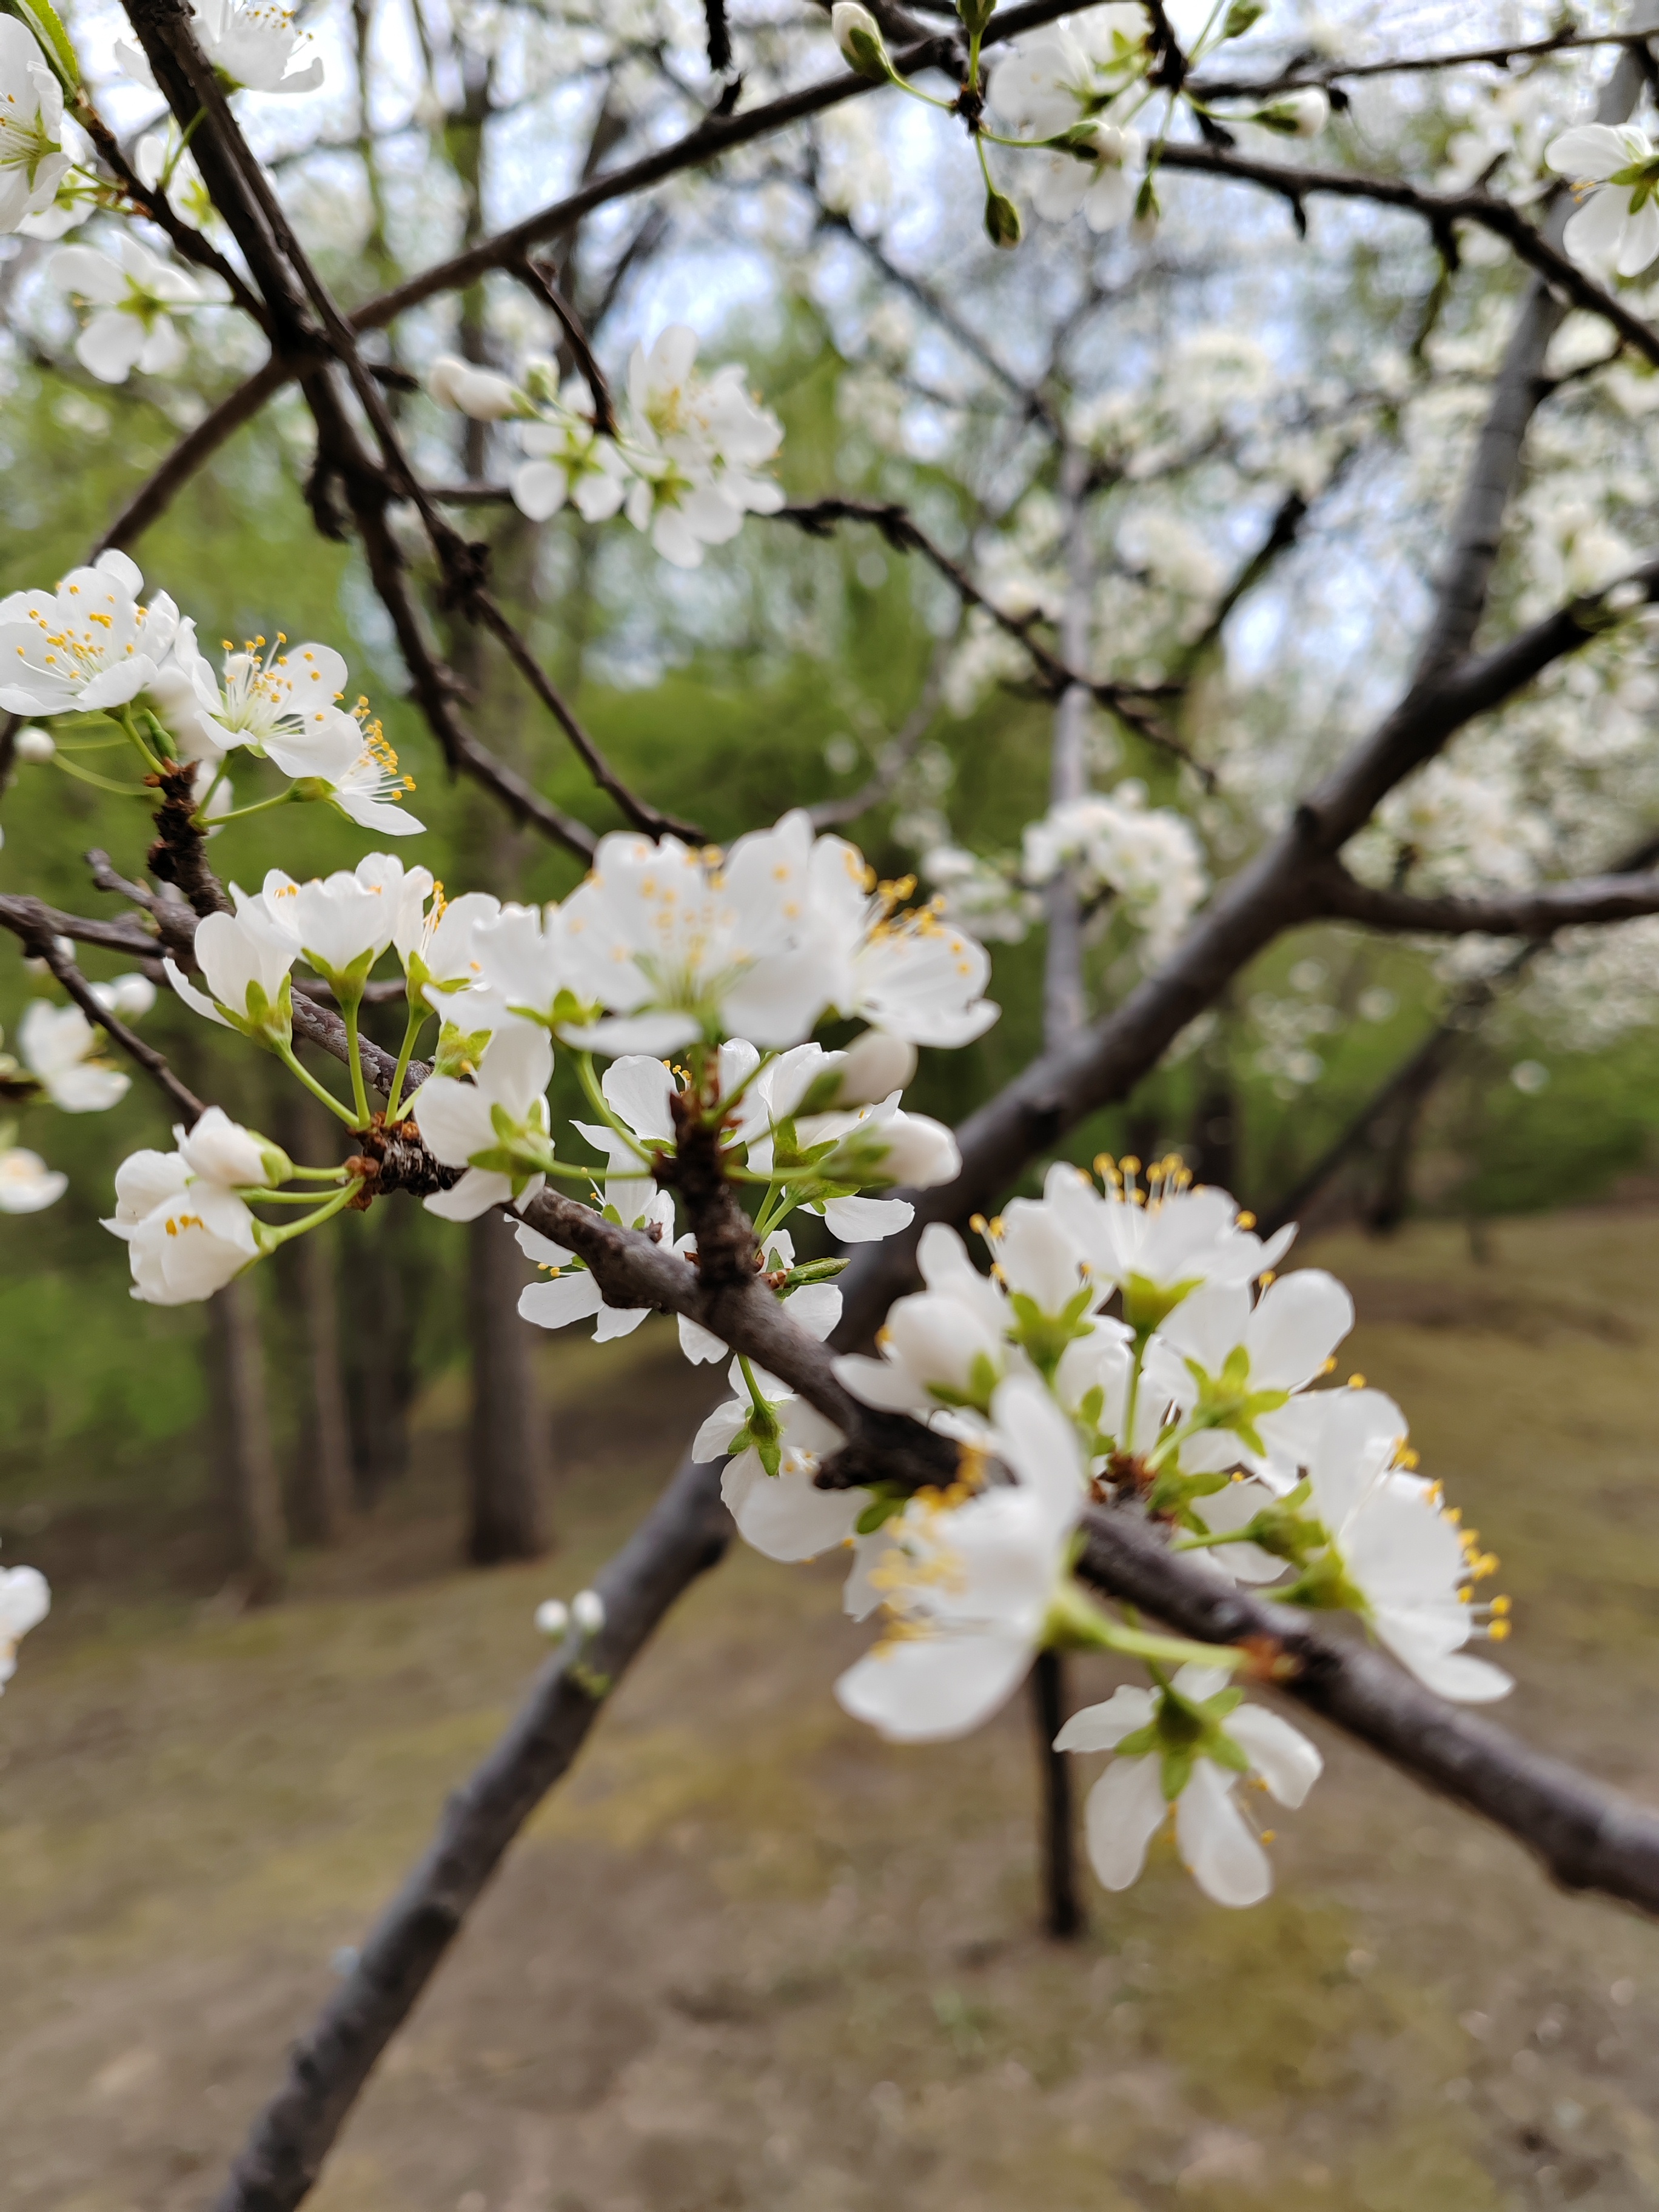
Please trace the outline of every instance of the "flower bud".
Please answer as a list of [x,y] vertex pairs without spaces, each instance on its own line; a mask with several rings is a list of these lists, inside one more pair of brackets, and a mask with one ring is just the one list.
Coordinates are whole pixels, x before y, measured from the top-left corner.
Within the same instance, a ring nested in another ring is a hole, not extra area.
[[996,0],[957,0],[957,12],[970,37],[982,36],[994,12]]
[[894,75],[878,22],[870,11],[857,0],[837,0],[831,12],[831,28],[846,61],[860,74],[876,82],[886,82]]
[[538,1632],[551,1640],[562,1639],[568,1631],[570,1617],[568,1607],[559,1599],[549,1599],[538,1607],[534,1617],[534,1625]]
[[273,1186],[287,1181],[294,1171],[286,1154],[260,1134],[233,1121],[216,1106],[205,1111],[189,1132],[178,1133],[179,1151],[192,1177],[230,1189]]
[[605,1611],[604,1601],[597,1591],[588,1589],[577,1592],[571,1603],[571,1618],[576,1628],[587,1637],[596,1635],[605,1626]]
[[1125,131],[1115,125],[1101,118],[1088,127],[1087,141],[1098,161],[1105,167],[1123,168],[1132,159],[1138,134]]
[[1020,244],[1023,235],[1023,224],[1018,206],[1009,197],[993,187],[988,190],[984,216],[985,231],[994,246],[1002,249],[1013,249]]
[[1331,110],[1329,97],[1324,90],[1316,86],[1297,88],[1260,111],[1254,118],[1257,123],[1282,135],[1308,139],[1318,137],[1328,124]]
[[434,398],[479,421],[496,421],[512,417],[520,411],[520,396],[510,380],[455,356],[444,355],[436,357],[428,374],[428,389]]
[[1232,0],[1224,20],[1221,38],[1224,42],[1245,35],[1267,12],[1267,0]]
[[873,1030],[864,1032],[843,1052],[838,1085],[831,1103],[844,1107],[878,1103],[896,1091],[902,1091],[915,1077],[917,1063],[917,1048],[908,1041]]
[[18,732],[15,742],[15,757],[21,763],[42,764],[52,759],[56,750],[55,742],[48,732],[33,726],[27,726]]
[[142,974],[134,973],[120,976],[109,982],[94,983],[90,988],[100,1006],[119,1019],[129,1021],[141,1018],[153,1009],[156,997],[155,987]]
[[948,1183],[959,1173],[963,1162],[950,1128],[931,1117],[897,1113],[881,1132],[887,1140],[883,1171],[892,1181],[912,1188],[924,1188]]

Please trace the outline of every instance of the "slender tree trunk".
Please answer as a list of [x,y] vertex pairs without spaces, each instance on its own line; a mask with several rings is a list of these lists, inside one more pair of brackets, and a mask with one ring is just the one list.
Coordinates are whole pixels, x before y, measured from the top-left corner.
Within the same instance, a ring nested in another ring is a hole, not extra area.
[[343,1541],[352,1513],[354,1484],[350,1430],[340,1353],[338,1301],[336,1274],[338,1256],[334,1224],[296,1241],[290,1251],[301,1307],[307,1399],[301,1424],[290,1487],[301,1533],[312,1542],[331,1547]]
[[236,1551],[236,1566],[250,1604],[267,1603],[279,1594],[283,1584],[286,1531],[282,1495],[270,1425],[262,1335],[255,1288],[246,1279],[231,1282],[210,1301],[216,1450],[222,1488],[230,1507]]
[[[1085,1926],[1079,1901],[1075,1859],[1075,1822],[1069,1757],[1052,1747],[1067,1711],[1065,1663],[1058,1651],[1040,1653],[1031,1677],[1032,1706],[1041,1781],[1040,1846],[1046,1928],[1056,1939],[1075,1938]],[[1082,920],[1074,872],[1068,867],[1056,874],[1048,889],[1044,981],[1044,1044],[1049,1050],[1063,1043],[1087,1024],[1088,1005],[1084,973]],[[1069,447],[1060,456],[1060,487],[1066,510],[1065,549],[1067,586],[1060,627],[1061,653],[1069,667],[1086,672],[1090,656],[1094,571],[1085,496],[1087,455]],[[1051,744],[1050,803],[1058,805],[1083,797],[1087,787],[1087,735],[1091,702],[1083,687],[1073,686],[1056,705]]]
[[472,1354],[473,1399],[468,1454],[469,1492],[468,1559],[478,1565],[532,1558],[548,1550],[544,1503],[548,1458],[546,1433],[531,1356],[532,1330],[516,1311],[525,1270],[510,1223],[493,1211],[472,1224],[469,1232],[469,1321]]
[[409,1208],[380,1207],[344,1241],[347,1306],[343,1331],[355,1500],[362,1509],[373,1509],[389,1486],[404,1476],[410,1461],[408,1416],[415,1386],[412,1322],[406,1244],[412,1220]]

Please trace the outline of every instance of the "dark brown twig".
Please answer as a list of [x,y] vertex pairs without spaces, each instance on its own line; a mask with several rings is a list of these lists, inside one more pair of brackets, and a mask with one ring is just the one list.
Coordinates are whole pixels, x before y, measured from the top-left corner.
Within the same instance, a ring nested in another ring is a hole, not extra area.
[[1001,609],[981,590],[965,568],[928,537],[902,504],[830,496],[809,504],[783,506],[771,518],[790,523],[812,536],[825,537],[842,521],[864,522],[876,528],[896,551],[918,554],[949,582],[965,604],[979,609],[1030,655],[1045,695],[1056,699],[1073,687],[1080,688],[1145,739],[1189,768],[1212,792],[1218,787],[1213,770],[1199,762],[1148,713],[1140,702],[1152,695],[1139,687],[1094,680],[1072,667],[1033,633],[1045,618],[1037,608],[1016,616]]
[[619,428],[612,394],[582,323],[560,289],[551,271],[526,255],[507,265],[509,271],[549,308],[560,325],[571,354],[588,388],[593,402],[595,427],[602,434],[615,439]]

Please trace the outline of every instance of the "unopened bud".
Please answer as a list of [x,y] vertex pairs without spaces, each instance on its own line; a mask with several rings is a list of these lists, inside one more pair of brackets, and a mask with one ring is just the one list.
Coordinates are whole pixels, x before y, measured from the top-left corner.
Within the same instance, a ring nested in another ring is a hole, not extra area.
[[507,379],[453,356],[438,356],[428,373],[428,389],[434,398],[477,420],[489,422],[510,418],[522,410],[519,392]]
[[905,1088],[915,1077],[917,1063],[916,1048],[908,1041],[872,1030],[857,1037],[843,1054],[833,1104],[845,1107],[878,1102]]
[[1267,13],[1267,0],[1232,0],[1224,20],[1221,36],[1224,41],[1243,36]]
[[878,24],[868,9],[855,0],[837,0],[831,12],[831,28],[846,61],[860,74],[878,82],[888,81],[894,75]]
[[534,1625],[538,1632],[550,1640],[562,1639],[568,1630],[570,1619],[569,1608],[559,1599],[549,1599],[537,1607],[534,1617]]
[[21,763],[42,764],[52,759],[56,751],[55,742],[49,732],[34,726],[27,726],[19,731],[15,740],[15,757]]
[[1328,94],[1318,87],[1306,87],[1297,89],[1258,112],[1254,118],[1259,125],[1283,135],[1308,139],[1318,137],[1327,127],[1332,109]]
[[957,0],[957,13],[970,37],[981,36],[989,23],[996,6],[996,0]]
[[157,995],[155,987],[145,975],[135,973],[116,978],[112,981],[92,984],[91,990],[99,1005],[118,1019],[128,1020],[140,1019],[153,1008]]
[[1139,136],[1134,132],[1126,132],[1116,125],[1102,119],[1088,126],[1087,141],[1095,156],[1104,167],[1122,168],[1131,159]]
[[578,1592],[571,1602],[570,1613],[574,1624],[585,1636],[591,1637],[597,1634],[605,1626],[605,1609],[603,1599],[596,1590],[588,1589]]
[[988,190],[984,216],[985,231],[994,246],[1002,249],[1013,249],[1020,244],[1023,235],[1023,224],[1018,205],[1007,196],[993,187]]

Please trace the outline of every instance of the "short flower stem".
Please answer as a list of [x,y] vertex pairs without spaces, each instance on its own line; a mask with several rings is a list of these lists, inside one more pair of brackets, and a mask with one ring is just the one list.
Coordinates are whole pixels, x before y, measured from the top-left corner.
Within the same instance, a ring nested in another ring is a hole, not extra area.
[[310,1206],[317,1204],[325,1194],[315,1189],[301,1192],[274,1191],[264,1187],[244,1187],[236,1193],[247,1203],[296,1206]]
[[151,749],[140,732],[130,708],[125,706],[116,710],[113,718],[137,751],[149,771],[157,775],[166,775],[171,764],[160,759]]
[[[221,815],[211,825],[207,824],[202,809],[198,809],[195,819],[198,826],[218,828],[289,803],[294,796],[294,787],[276,796]],[[205,798],[202,805],[204,809],[206,803]]]
[[290,1168],[291,1179],[318,1182],[337,1182],[345,1179],[346,1172],[343,1167],[319,1168],[295,1165]]
[[266,1229],[260,1243],[267,1252],[313,1229],[349,1205],[361,1187],[362,1177],[353,1177],[349,1183],[326,1202],[304,1218],[276,1230]]
[[402,1091],[415,1045],[430,1014],[430,1008],[411,1004],[388,1097],[386,1118],[389,1124],[398,1120],[403,1109]]
[[295,1056],[290,1045],[272,1040],[271,1048],[283,1065],[321,1102],[355,1131],[358,1124],[351,1110],[336,1097],[305,1069]]
[[58,753],[54,757],[54,764],[64,773],[77,780],[105,792],[149,799],[152,795],[150,789],[143,786],[130,786],[76,765]]
[[362,994],[360,990],[355,993],[337,994],[349,1048],[349,1066],[351,1079],[356,1128],[367,1128],[371,1119],[361,1060],[359,1024]]
[[758,1410],[768,1407],[768,1402],[760,1391],[751,1366],[746,1355],[739,1354],[738,1358],[740,1369],[745,1383],[750,1392],[753,1406]]

